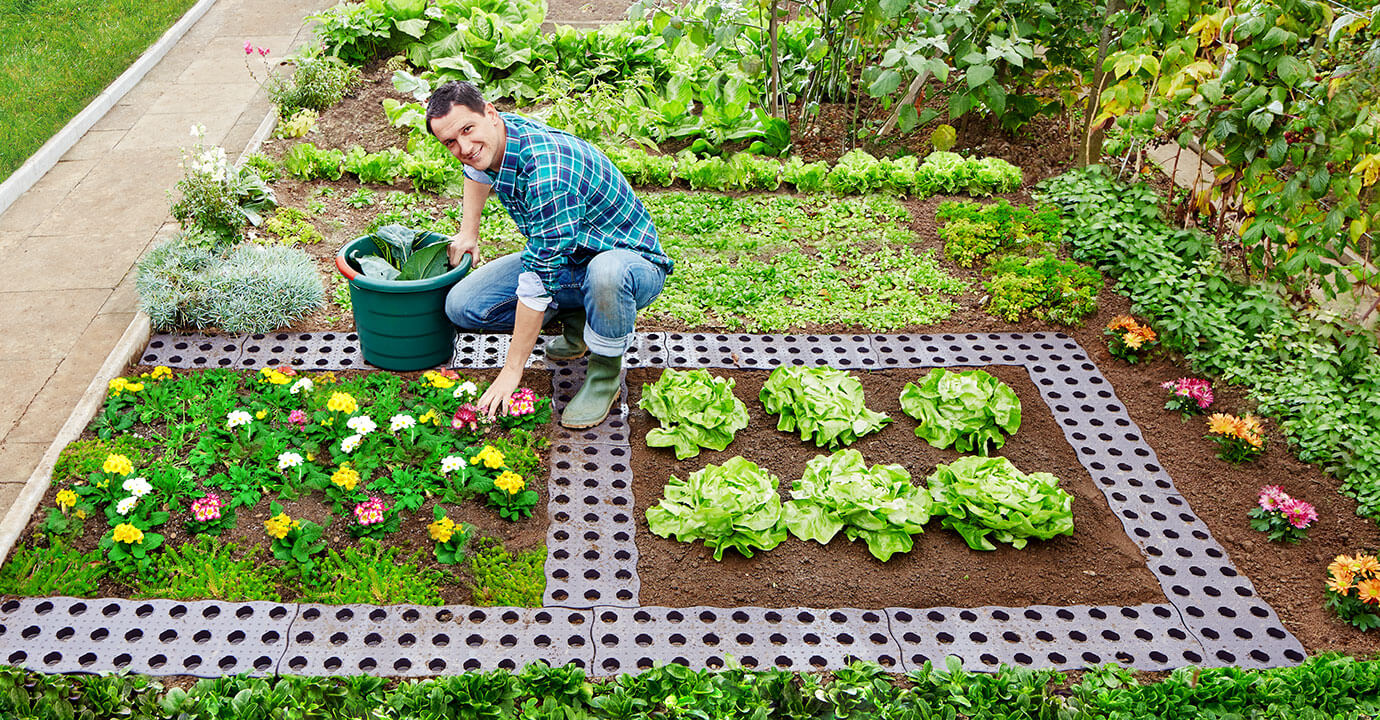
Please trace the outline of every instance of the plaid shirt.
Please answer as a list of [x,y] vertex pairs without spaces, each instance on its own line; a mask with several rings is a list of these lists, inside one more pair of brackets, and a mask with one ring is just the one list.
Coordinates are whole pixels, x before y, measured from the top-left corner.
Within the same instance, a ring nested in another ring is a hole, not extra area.
[[664,253],[651,217],[619,170],[604,154],[582,139],[512,113],[502,113],[507,136],[503,160],[497,174],[464,167],[467,178],[491,186],[528,242],[522,256],[524,277],[520,278],[518,295],[530,305],[544,307],[557,285],[557,272],[566,265],[582,265],[604,250],[625,249],[638,253],[670,274],[674,262]]

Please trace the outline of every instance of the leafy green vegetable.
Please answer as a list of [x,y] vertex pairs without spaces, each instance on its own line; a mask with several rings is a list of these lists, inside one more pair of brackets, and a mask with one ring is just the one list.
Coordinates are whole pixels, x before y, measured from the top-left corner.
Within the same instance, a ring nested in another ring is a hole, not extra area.
[[1038,472],[1026,475],[1017,469],[1004,457],[987,458],[967,456],[947,465],[940,464],[928,480],[929,491],[935,503],[934,514],[943,514],[943,525],[960,533],[971,549],[978,550],[996,550],[992,540],[1011,543],[1017,549],[1024,548],[1029,538],[1049,539],[1057,535],[1073,535],[1072,496],[1058,487],[1058,478],[1048,473]]
[[976,452],[983,455],[1004,445],[1006,439],[1003,433],[1014,434],[1021,424],[1021,403],[1014,390],[981,369],[955,373],[939,367],[927,373],[918,384],[906,383],[900,398],[903,411],[920,422],[914,433],[936,448],[956,447],[960,452]]
[[885,562],[896,552],[909,552],[913,546],[911,534],[923,532],[923,525],[930,519],[933,502],[927,489],[911,484],[910,474],[900,465],[876,465],[869,469],[859,451],[844,449],[827,456],[818,456],[808,462],[803,477],[792,485],[792,500],[786,503],[783,510],[785,523],[790,532],[798,538],[828,544],[841,528],[851,541],[862,537],[874,557]]
[[681,543],[702,540],[714,551],[714,560],[722,560],[725,549],[734,548],[746,557],[753,557],[753,547],[769,551],[785,539],[786,530],[782,521],[782,504],[777,492],[778,478],[742,457],[733,457],[720,466],[710,465],[693,473],[683,481],[672,475],[664,491],[664,497],[658,505],[647,510],[646,515],[650,531],[662,537],[676,536]]
[[378,254],[368,255],[356,250],[349,258],[358,264],[364,276],[376,279],[398,281],[420,280],[438,276],[449,270],[447,252],[449,241],[425,244],[432,236],[427,231],[410,229],[399,225],[385,225],[370,236]]
[[722,452],[733,439],[735,433],[748,425],[749,417],[745,404],[734,395],[735,380],[711,376],[704,368],[682,371],[667,368],[656,383],[643,385],[639,406],[661,422],[662,427],[650,430],[645,438],[650,447],[674,447],[677,459],[685,459],[698,455],[702,446]]
[[890,419],[886,415],[868,410],[864,404],[861,384],[845,371],[828,368],[812,368],[784,366],[773,371],[758,396],[769,412],[781,414],[777,429],[787,431],[799,430],[802,441],[812,439],[817,446],[832,448],[850,444],[861,436],[881,429]]

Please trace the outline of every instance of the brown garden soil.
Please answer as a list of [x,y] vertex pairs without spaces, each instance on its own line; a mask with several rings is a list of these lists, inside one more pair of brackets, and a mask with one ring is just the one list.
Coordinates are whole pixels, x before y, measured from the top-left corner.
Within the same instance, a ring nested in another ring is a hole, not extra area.
[[[540,497],[530,519],[514,522],[505,520],[479,498],[444,505],[447,516],[458,525],[466,522],[475,526],[471,550],[481,538],[497,539],[512,556],[544,547],[548,523],[549,438],[553,425],[545,424],[532,433],[543,441],[539,450],[541,472],[527,477],[529,487],[538,491]],[[438,571],[449,577],[439,586],[444,604],[472,604],[473,577],[467,564],[442,565],[436,561],[427,526],[433,519],[434,501],[428,500],[419,510],[404,514],[400,529],[379,541],[380,547],[401,549],[400,557],[426,570]],[[292,519],[310,521],[326,527],[322,537],[328,549],[339,552],[360,542],[348,534],[350,508],[335,514],[321,492],[306,491],[297,499],[279,501],[285,511]],[[270,492],[252,507],[238,507],[235,524],[218,539],[241,546],[240,558],[257,549],[259,561],[275,562],[264,524],[271,516],[270,503],[280,498]],[[22,547],[37,541],[34,535],[47,508],[55,507],[56,492],[68,484],[53,482],[17,544]],[[83,553],[95,550],[106,527],[103,517],[91,517],[71,546]],[[186,512],[177,514],[159,530],[169,548],[196,540],[183,526]],[[99,581],[98,597],[130,597],[135,588],[109,575]],[[541,396],[550,396],[551,373],[529,369],[523,381]],[[273,589],[283,601],[293,602],[301,597],[300,581],[289,578]],[[478,382],[492,380],[496,370],[465,371],[463,375]],[[125,375],[136,375],[153,370],[151,366],[131,366]],[[94,440],[97,435],[88,428],[78,440]],[[421,373],[400,373],[406,380],[414,379]],[[353,371],[337,374],[343,379],[361,373]],[[137,425],[130,432],[147,431]]]
[[[1025,471],[1050,470],[1065,480],[1074,496],[1078,535],[1019,551],[974,552],[936,523],[918,539],[913,558],[896,558],[886,567],[871,558],[862,544],[837,540],[825,549],[792,540],[754,560],[709,561],[701,545],[681,545],[642,533],[644,602],[870,606],[939,604],[962,607],[1029,602],[1163,602],[1137,551],[1118,531],[1111,514],[1057,430],[1042,434],[1037,428],[1049,415],[1018,370],[993,370],[1025,395],[1030,420],[1004,451]],[[1101,331],[1115,314],[1129,313],[1129,302],[1106,286],[1100,297],[1100,312],[1076,329],[1027,320],[1014,325],[987,315],[981,275],[946,262],[946,270],[970,283],[971,291],[957,297],[958,309],[941,324],[898,328],[894,333],[1064,332],[1074,337],[1106,376],[1178,488],[1242,572],[1309,651],[1334,650],[1360,656],[1376,654],[1377,642],[1323,609],[1325,566],[1337,554],[1380,549],[1380,525],[1355,515],[1356,503],[1338,493],[1338,481],[1296,458],[1276,425],[1268,422],[1269,447],[1260,460],[1236,467],[1217,460],[1201,419],[1184,420],[1165,409],[1161,382],[1192,374],[1180,358],[1160,357],[1134,366],[1109,356]],[[1015,137],[980,121],[959,123],[956,150],[1005,158],[1023,169],[1027,186],[1004,198],[1028,203],[1033,184],[1069,168],[1070,148],[1062,118],[1041,118]],[[357,236],[381,210],[378,206],[355,210],[342,202],[361,186],[352,180],[304,183],[285,177],[274,184],[281,205],[301,207],[316,201],[321,209],[313,219],[327,242],[304,248],[316,258],[328,283],[339,282],[333,259],[337,248]],[[304,139],[325,147],[347,148],[358,143],[370,152],[404,145],[403,132],[386,127],[380,103],[385,96],[408,101],[393,90],[386,71],[373,70],[353,97],[322,113],[317,130]],[[869,462],[901,462],[919,482],[947,456],[914,439],[894,399],[906,377],[859,372],[871,405],[896,419],[886,431],[858,442]],[[761,459],[782,479],[783,493],[816,449],[780,433],[752,399],[761,381],[756,373],[733,373],[754,417],[746,436],[730,447]],[[1271,543],[1251,528],[1246,515],[1262,486],[1274,484],[1317,507],[1320,517],[1305,541],[1294,546]],[[635,495],[643,508],[656,501],[669,474],[682,476],[723,452],[676,464],[666,452],[642,449]],[[797,136],[797,150],[805,160],[837,158],[847,120],[842,107],[826,107],[816,127]],[[948,197],[902,200],[911,213],[916,250],[941,249],[935,226],[935,208]],[[330,302],[323,310],[292,325],[292,331],[352,330],[350,314]],[[657,314],[655,304],[640,319],[639,331],[720,331],[717,327],[691,327]],[[927,128],[868,150],[884,156],[901,147],[928,153]],[[1254,404],[1236,388],[1218,386],[1216,411],[1250,412]],[[858,331],[856,327],[802,324],[795,332]],[[270,140],[263,150],[276,158],[298,140]],[[457,206],[458,199],[421,195],[436,210]],[[638,383],[655,378],[639,371],[629,376],[635,401]],[[406,180],[375,191],[411,191]],[[639,447],[647,426],[644,417],[634,444]],[[879,121],[880,114],[864,105],[864,115]],[[1106,532],[1095,540],[1079,537],[1090,531]],[[1078,555],[1052,551],[1079,549]]]
[[[849,543],[841,534],[826,546],[789,537],[778,547],[748,559],[732,551],[717,563],[703,543],[683,543],[651,534],[641,512],[637,537],[642,604],[673,607],[738,605],[878,608],[994,605],[1022,607],[1033,604],[1134,604],[1164,601],[1159,586],[1070,446],[1023,369],[1007,366],[987,369],[1016,391],[1022,402],[1022,426],[998,453],[1026,472],[1045,471],[1060,477],[1062,489],[1073,495],[1075,534],[1031,543],[1022,551],[1003,544],[994,552],[971,551],[959,535],[931,522],[910,553],[897,554],[884,564],[873,557],[862,542]],[[776,430],[776,419],[756,399],[768,375],[766,370],[715,372],[736,381],[735,394],[746,402],[751,420],[726,450],[678,462],[670,448],[649,448],[640,440],[658,421],[635,406],[644,382],[654,382],[662,371],[642,368],[628,373],[635,503],[643,509],[656,505],[670,476],[680,477],[740,454],[779,478],[782,498],[789,498],[791,482],[800,478],[809,460],[830,451],[800,440],[799,434]],[[918,380],[922,371],[892,370],[854,374],[861,381],[869,408],[893,418],[886,427],[851,444],[869,464],[901,464],[917,483],[930,475],[937,464],[953,462],[961,453],[937,449],[913,435],[917,423],[902,412],[899,399],[904,384]]]

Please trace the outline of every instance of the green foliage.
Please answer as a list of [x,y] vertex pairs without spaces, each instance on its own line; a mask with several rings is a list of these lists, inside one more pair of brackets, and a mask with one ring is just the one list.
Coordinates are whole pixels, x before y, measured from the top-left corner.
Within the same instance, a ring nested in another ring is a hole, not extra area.
[[781,366],[772,372],[758,396],[768,412],[781,415],[776,429],[790,432],[798,430],[802,441],[811,440],[819,447],[833,448],[850,444],[862,436],[879,430],[891,420],[886,415],[869,410],[865,407],[861,383],[845,371],[824,367]]
[[324,304],[324,291],[314,262],[303,251],[293,248],[244,245],[220,252],[173,240],[156,246],[138,262],[136,284],[140,297],[140,309],[149,314],[155,329],[218,327],[227,332],[238,333],[263,332],[287,325]]
[[45,548],[34,544],[20,544],[13,548],[0,571],[0,594],[28,597],[62,595],[78,597],[95,597],[98,588],[97,583],[108,571],[99,549],[84,553],[73,549],[63,537],[52,536]]
[[952,447],[961,452],[976,452],[984,456],[1005,444],[1006,436],[1018,431],[1021,421],[1021,402],[1009,386],[982,370],[953,372],[937,367],[926,374],[918,384],[906,383],[900,398],[902,409],[920,422],[914,433],[938,449]]
[[358,547],[348,547],[339,552],[331,548],[320,561],[315,573],[319,581],[304,588],[301,601],[334,604],[351,604],[360,603],[378,605],[398,604],[441,605],[440,584],[446,580],[445,573],[419,565],[422,550],[406,556],[401,548],[385,548],[373,539],[363,538]]
[[265,222],[264,227],[265,231],[278,237],[283,245],[290,246],[298,244],[313,244],[325,241],[324,237],[309,220],[307,214],[300,209],[291,207],[281,207]]
[[113,453],[125,455],[135,467],[141,467],[154,457],[157,443],[151,439],[138,437],[130,434],[121,434],[108,439],[75,440],[63,448],[54,466],[51,484],[61,487],[75,480],[83,478],[99,470],[109,455]]
[[321,178],[332,180],[339,180],[343,174],[345,158],[343,151],[336,149],[317,148],[313,142],[301,142],[290,148],[284,155],[282,162],[282,170],[292,176],[304,180],[311,180]]
[[971,267],[999,250],[1021,251],[1032,248],[1042,248],[1059,235],[1059,217],[1057,208],[1041,207],[1013,206],[1004,199],[992,204],[948,201],[941,203],[936,213],[936,220],[942,223],[937,232],[945,244],[945,256],[964,267]]
[[328,56],[306,56],[297,58],[295,71],[290,81],[275,75],[267,86],[270,98],[278,107],[279,118],[285,120],[293,119],[303,109],[322,111],[336,104],[359,82],[360,71],[337,58]]
[[1149,186],[1121,186],[1100,167],[1053,177],[1043,187],[1046,199],[1059,205],[1065,214],[1064,233],[1076,258],[1100,266],[1117,281],[1117,289],[1131,299],[1133,312],[1151,320],[1165,349],[1183,354],[1198,372],[1246,386],[1261,413],[1274,416],[1301,459],[1319,464],[1342,480],[1342,491],[1357,500],[1360,515],[1380,520],[1380,385],[1380,363],[1372,336],[1342,324],[1296,315],[1272,290],[1235,283],[1220,266],[1220,257],[1211,239],[1200,232],[1172,229],[1160,216],[1158,195]]
[[280,138],[299,138],[316,128],[319,115],[316,110],[304,108],[297,111],[288,118],[280,120],[274,132],[274,136]]
[[711,376],[705,369],[682,370],[666,369],[656,383],[643,385],[639,407],[647,411],[661,423],[661,427],[648,431],[645,442],[651,447],[673,447],[678,460],[697,456],[703,447],[722,452],[732,441],[735,433],[748,425],[749,418],[745,404],[734,395],[735,380]]
[[257,173],[266,183],[272,183],[278,179],[278,164],[273,159],[261,152],[255,152],[243,157],[243,165]]
[[134,596],[171,599],[217,599],[231,601],[249,601],[256,600],[277,601],[281,599],[276,587],[282,579],[282,569],[263,562],[261,546],[242,547],[234,543],[225,543],[204,534],[192,542],[168,548],[155,559],[149,576],[139,578],[134,587]]
[[239,240],[241,229],[247,224],[259,225],[262,220],[262,214],[276,206],[276,196],[263,177],[251,166],[234,166],[229,164],[224,149],[217,146],[204,146],[201,141],[205,130],[195,125],[192,133],[197,140],[192,149],[182,151],[183,176],[176,184],[177,199],[171,206],[172,215],[186,231],[200,230],[216,238],[218,244],[227,245]]
[[827,456],[817,456],[808,462],[802,478],[792,484],[792,499],[783,508],[783,521],[792,534],[803,540],[814,540],[826,546],[840,530],[844,530],[850,542],[862,537],[873,556],[885,563],[895,552],[909,552],[913,545],[911,535],[923,532],[923,526],[930,519],[933,502],[926,488],[912,485],[909,472],[899,465],[874,465],[869,469],[861,454],[855,450],[844,449]]
[[720,466],[711,464],[690,474],[684,481],[673,475],[664,488],[662,501],[645,511],[650,532],[663,537],[675,536],[681,542],[704,540],[716,560],[722,560],[725,551],[731,547],[747,558],[753,557],[753,549],[770,550],[785,539],[786,529],[783,523],[782,504],[777,492],[778,478],[743,457],[732,457]]
[[343,201],[352,208],[360,209],[372,206],[377,195],[375,191],[368,188],[361,187]]
[[[343,165],[344,170],[356,176],[361,184],[373,183],[390,184],[399,176],[404,173],[404,155],[394,148],[388,148],[378,153],[366,153],[361,146],[353,146],[345,153]],[[351,197],[372,198],[372,191],[362,188]],[[350,204],[356,207],[365,206],[373,203],[362,203],[358,201]],[[371,195],[360,195],[367,191]]]
[[995,261],[986,270],[993,278],[983,283],[991,297],[987,310],[993,315],[1013,323],[1028,315],[1040,320],[1070,326],[1080,326],[1084,317],[1097,312],[1097,295],[1102,286],[1102,276],[1097,270],[1072,261],[1064,261],[1047,252],[1042,256],[1033,258],[1010,256]]
[[1262,670],[1184,667],[1160,679],[1142,682],[1126,670],[1111,664],[1091,668],[1075,682],[1055,671],[1006,666],[983,672],[964,671],[955,658],[938,667],[930,661],[902,677],[893,677],[877,665],[856,663],[827,674],[772,670],[753,672],[735,666],[719,670],[693,670],[677,664],[661,665],[614,682],[591,684],[577,666],[530,665],[519,674],[495,671],[397,683],[371,676],[299,677],[287,675],[253,678],[241,675],[201,680],[188,687],[169,687],[139,675],[47,675],[15,668],[0,668],[0,715],[25,720],[90,716],[144,718],[229,718],[294,717],[292,709],[309,707],[321,718],[412,717],[516,718],[557,718],[636,718],[652,708],[672,707],[686,717],[905,718],[1048,718],[1169,720],[1198,717],[1369,717],[1380,711],[1380,662],[1323,653],[1294,666]]
[[973,550],[996,550],[992,540],[1009,543],[1016,549],[1024,549],[1030,537],[1047,540],[1059,535],[1073,535],[1072,496],[1058,487],[1058,478],[1048,473],[1038,472],[1027,474],[1018,470],[1003,456],[987,458],[967,456],[950,463],[938,465],[927,483],[935,504],[934,513],[942,516],[943,526],[959,532]]
[[449,241],[425,230],[416,230],[397,225],[385,225],[367,237],[372,241],[375,252],[370,253],[363,250],[355,250],[348,259],[358,266],[362,274],[373,279],[399,282],[426,279],[444,274],[450,270],[447,253]]
[[542,607],[545,587],[544,563],[547,549],[543,546],[514,556],[507,551],[499,541],[483,537],[476,543],[476,550],[469,559],[474,582],[472,600],[476,606]]

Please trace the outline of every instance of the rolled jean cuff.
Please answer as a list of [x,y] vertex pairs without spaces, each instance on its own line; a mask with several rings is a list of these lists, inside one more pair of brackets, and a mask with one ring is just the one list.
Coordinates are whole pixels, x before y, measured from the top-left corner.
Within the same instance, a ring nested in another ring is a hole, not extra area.
[[583,334],[583,338],[591,353],[606,357],[618,357],[623,355],[630,346],[633,338],[632,333],[616,338],[610,338],[600,335],[587,324]]

